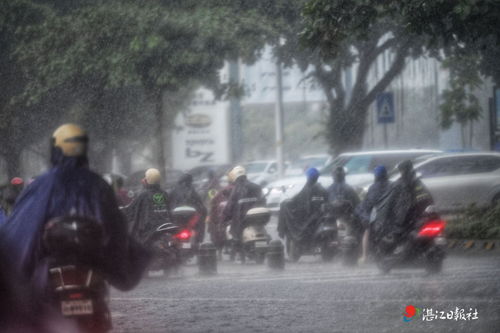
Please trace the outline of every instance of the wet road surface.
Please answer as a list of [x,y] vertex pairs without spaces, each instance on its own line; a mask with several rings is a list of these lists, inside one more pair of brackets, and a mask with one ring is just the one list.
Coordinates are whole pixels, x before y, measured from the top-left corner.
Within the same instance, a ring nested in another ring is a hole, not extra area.
[[[421,269],[396,269],[387,275],[381,275],[373,263],[351,268],[342,266],[338,260],[324,264],[318,256],[303,256],[298,263],[287,263],[284,271],[273,271],[262,265],[224,261],[219,263],[217,276],[210,277],[200,276],[194,260],[176,275],[164,278],[147,278],[133,291],[126,293],[112,291],[111,304],[115,332],[500,332],[500,255],[450,256],[445,260],[442,274],[429,276]],[[466,320],[442,319],[451,313],[462,310],[464,314],[478,312]],[[419,309],[409,322],[404,321],[403,313],[409,304]]]

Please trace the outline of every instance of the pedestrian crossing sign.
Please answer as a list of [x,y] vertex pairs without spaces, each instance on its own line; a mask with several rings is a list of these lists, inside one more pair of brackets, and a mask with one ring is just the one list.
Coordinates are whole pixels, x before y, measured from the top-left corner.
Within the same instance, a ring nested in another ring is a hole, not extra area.
[[378,95],[376,100],[377,110],[377,123],[393,123],[395,119],[395,114],[393,98],[393,92],[385,92]]

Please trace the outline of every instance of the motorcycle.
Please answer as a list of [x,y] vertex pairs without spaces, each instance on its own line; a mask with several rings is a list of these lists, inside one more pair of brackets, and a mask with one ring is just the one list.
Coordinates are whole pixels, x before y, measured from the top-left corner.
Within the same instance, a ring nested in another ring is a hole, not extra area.
[[342,262],[344,265],[351,266],[356,264],[359,255],[361,230],[362,229],[359,221],[354,214],[354,208],[350,202],[346,200],[336,200],[331,203],[331,214],[336,217],[336,222],[338,230],[338,236],[339,248],[342,255]]
[[244,257],[254,260],[257,264],[261,264],[265,261],[265,256],[267,252],[269,243],[271,239],[265,228],[271,217],[271,212],[266,207],[258,207],[248,210],[243,220],[242,247]]
[[48,273],[51,290],[51,298],[54,308],[58,308],[63,316],[74,320],[82,332],[105,332],[111,329],[111,318],[108,306],[108,284],[101,274],[92,267],[93,258],[97,258],[103,247],[104,240],[102,227],[94,220],[82,217],[65,216],[51,219],[45,226],[42,240],[44,248],[48,252],[49,264],[49,269]]
[[196,232],[197,224],[200,223],[200,215],[195,208],[188,206],[180,206],[172,210],[172,216],[174,225],[178,226],[179,230],[172,238],[171,245],[176,248],[179,252],[182,262],[185,262],[192,258],[196,254],[198,245],[196,241]]
[[147,271],[148,277],[157,277],[164,276],[168,270],[175,269],[181,264],[179,249],[174,244],[174,238],[180,233],[180,227],[172,223],[166,223],[159,226],[155,231],[148,242],[148,247],[153,251],[153,258]]
[[427,207],[422,217],[416,221],[399,237],[400,241],[396,240],[394,235],[390,234],[382,237],[376,238],[372,241],[375,257],[376,264],[383,273],[388,273],[393,267],[406,267],[423,266],[429,274],[438,273],[442,270],[442,264],[445,257],[445,250],[447,242],[444,233],[446,223],[435,210],[433,205]]
[[303,254],[320,254],[323,261],[328,262],[334,258],[339,249],[338,232],[338,228],[331,205],[327,204],[322,204],[321,207],[322,215],[318,224],[314,230],[311,237],[304,237],[300,240],[293,239],[290,237],[286,236],[286,249],[289,259],[294,262],[298,261]]

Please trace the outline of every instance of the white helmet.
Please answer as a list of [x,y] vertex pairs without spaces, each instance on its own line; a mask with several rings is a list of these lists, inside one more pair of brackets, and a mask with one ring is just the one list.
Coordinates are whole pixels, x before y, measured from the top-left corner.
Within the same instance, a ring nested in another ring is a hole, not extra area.
[[246,171],[244,167],[239,165],[237,166],[236,166],[229,172],[228,176],[230,180],[234,182],[236,180],[240,177],[246,175]]
[[161,177],[159,170],[154,168],[149,168],[145,173],[145,179],[147,183],[151,185],[160,183]]

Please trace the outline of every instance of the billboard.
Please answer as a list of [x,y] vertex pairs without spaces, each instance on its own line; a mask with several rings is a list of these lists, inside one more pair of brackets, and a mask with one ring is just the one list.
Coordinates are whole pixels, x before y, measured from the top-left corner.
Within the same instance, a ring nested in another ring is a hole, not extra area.
[[201,88],[196,94],[188,109],[177,116],[176,120],[175,129],[172,136],[173,152],[173,166],[175,169],[186,170],[198,166],[203,165],[226,164],[230,162],[230,133],[229,102],[223,101],[215,101],[213,95],[210,91]]

